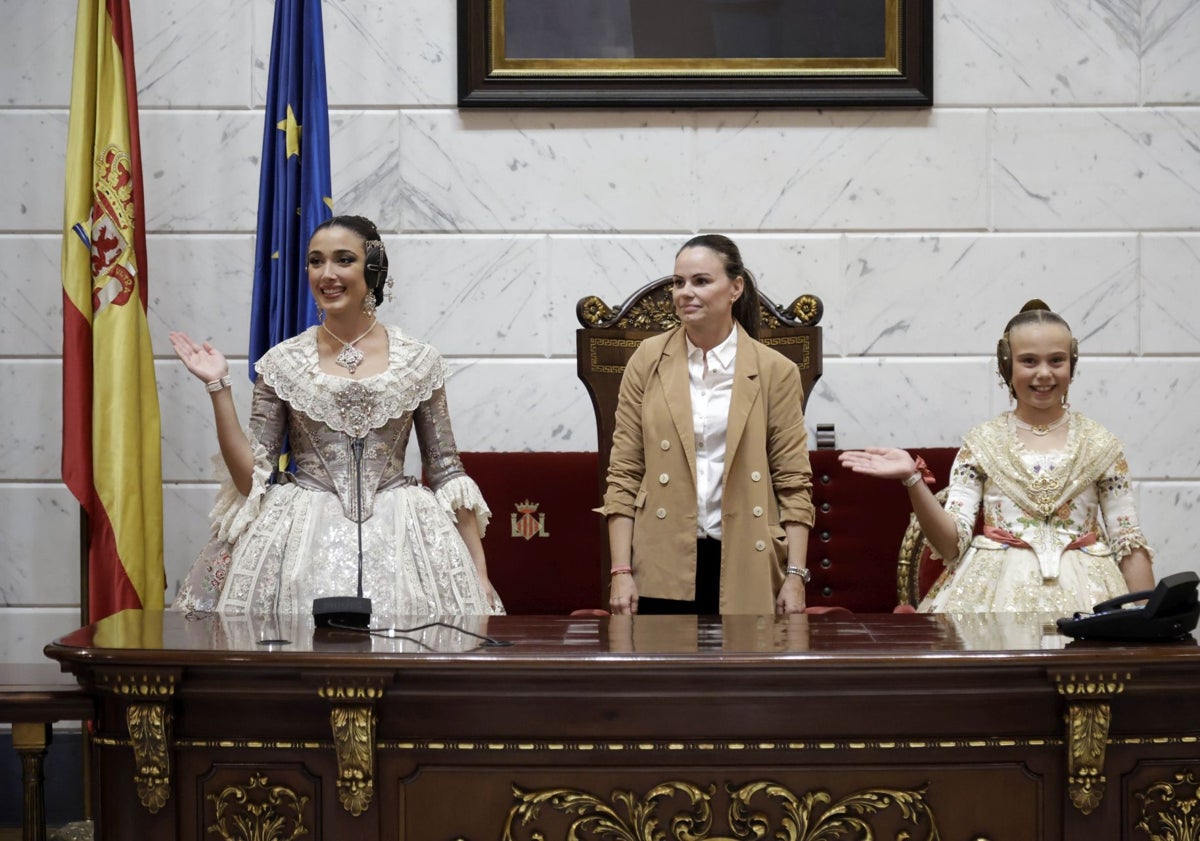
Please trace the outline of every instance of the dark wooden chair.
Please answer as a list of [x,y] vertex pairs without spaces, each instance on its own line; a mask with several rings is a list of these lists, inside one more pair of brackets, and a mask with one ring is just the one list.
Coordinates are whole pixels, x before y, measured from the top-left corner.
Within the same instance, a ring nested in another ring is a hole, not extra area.
[[[598,448],[597,483],[601,496],[604,491],[615,423],[615,414],[622,375],[629,360],[643,339],[676,327],[679,323],[671,299],[671,275],[648,283],[615,308],[595,296],[588,296],[578,302],[576,312],[581,328],[577,330],[577,372],[591,398],[596,415]],[[822,329],[819,325],[824,305],[816,295],[802,294],[786,307],[774,303],[758,288],[761,318],[760,341],[778,351],[796,363],[802,380],[805,402],[822,372]],[[601,525],[602,558],[608,558],[607,532]],[[608,577],[602,573],[602,592],[607,594]]]
[[[809,452],[813,470],[813,502],[817,513],[809,539],[807,560],[813,578],[806,591],[809,607],[845,607],[857,613],[892,612],[898,605],[915,604],[920,600],[906,594],[919,590],[922,596],[933,579],[925,580],[925,575],[938,575],[940,563],[926,562],[920,577],[925,589],[914,589],[909,582],[913,561],[897,563],[897,548],[910,522],[911,510],[907,493],[898,482],[889,482],[857,474],[839,465],[840,450],[820,449]],[[946,484],[956,447],[908,449],[911,454],[923,458],[936,478],[934,489]]]

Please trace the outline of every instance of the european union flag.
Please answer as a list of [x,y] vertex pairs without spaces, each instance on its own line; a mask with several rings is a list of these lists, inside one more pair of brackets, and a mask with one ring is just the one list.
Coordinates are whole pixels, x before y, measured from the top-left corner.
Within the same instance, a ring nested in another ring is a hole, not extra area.
[[249,352],[251,364],[258,360],[270,347],[303,331],[318,320],[316,308],[308,289],[305,253],[313,228],[333,215],[321,0],[276,0],[266,107],[258,213],[255,266]]

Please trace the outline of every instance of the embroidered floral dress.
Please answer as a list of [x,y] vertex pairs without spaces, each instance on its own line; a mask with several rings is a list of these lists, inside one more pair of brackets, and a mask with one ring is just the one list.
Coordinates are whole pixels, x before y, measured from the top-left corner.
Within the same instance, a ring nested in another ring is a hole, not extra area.
[[[382,374],[354,380],[327,374],[319,369],[316,327],[276,346],[259,360],[248,432],[255,458],[251,491],[241,496],[226,473],[211,517],[215,535],[186,578],[173,607],[233,614],[308,613],[316,597],[354,595],[357,589],[359,504],[361,498],[363,590],[377,616],[503,613],[499,604],[491,608],[475,565],[456,528],[453,512],[461,508],[474,509],[482,532],[491,514],[474,482],[465,474],[453,440],[444,391],[445,365],[436,350],[389,327],[389,368]],[[405,450],[414,425],[429,489],[404,473]],[[294,475],[274,471],[286,435],[296,467]],[[360,497],[353,442],[362,440]]]
[[[1146,547],[1134,505],[1128,469],[1119,441],[1099,424],[1075,412],[1070,415],[1066,445],[1060,452],[1030,452],[1018,440],[1011,412],[970,430],[954,462],[944,508],[956,518],[960,559],[948,566],[919,607],[921,612],[1049,612],[1061,614],[1090,610],[1093,604],[1128,592],[1117,562],[1137,547]],[[981,505],[985,533],[973,535]]]

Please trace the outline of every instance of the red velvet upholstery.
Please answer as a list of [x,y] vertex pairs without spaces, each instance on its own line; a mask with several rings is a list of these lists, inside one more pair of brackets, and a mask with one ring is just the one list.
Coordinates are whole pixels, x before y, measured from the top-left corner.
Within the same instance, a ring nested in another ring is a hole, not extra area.
[[[602,519],[591,510],[599,504],[596,480],[597,454],[593,452],[519,452],[511,453],[461,453],[466,469],[479,485],[494,515],[484,542],[490,577],[511,614],[567,614],[579,610],[607,608],[605,591],[607,559],[601,558]],[[843,608],[856,612],[890,612],[897,606],[896,575],[898,554],[910,513],[907,494],[900,484],[860,476],[840,466],[835,449],[811,451],[816,522],[809,539],[808,561],[813,580],[807,587],[807,602],[812,609]],[[956,448],[910,449],[925,459],[937,478],[934,491],[946,485]],[[940,564],[925,562],[920,570],[921,592],[925,593],[940,571]],[[527,516],[517,506],[527,501],[538,506]]]
[[[511,614],[570,614],[573,610],[603,607],[600,547],[601,517],[592,511],[599,503],[596,481],[597,454],[593,452],[461,453],[465,469],[478,484],[494,516],[483,540],[490,579]],[[527,516],[518,508],[527,501],[538,507]]]
[[[911,511],[907,493],[899,482],[888,482],[854,473],[838,464],[836,450],[811,451],[816,522],[810,536],[807,562],[813,578],[807,589],[807,601],[810,606],[841,606],[856,612],[890,612],[897,606],[896,571],[898,554]],[[938,480],[932,488],[937,491],[947,483],[956,448],[909,449],[914,456],[922,456]],[[922,592],[926,591],[940,570],[937,563],[924,563],[921,570]]]

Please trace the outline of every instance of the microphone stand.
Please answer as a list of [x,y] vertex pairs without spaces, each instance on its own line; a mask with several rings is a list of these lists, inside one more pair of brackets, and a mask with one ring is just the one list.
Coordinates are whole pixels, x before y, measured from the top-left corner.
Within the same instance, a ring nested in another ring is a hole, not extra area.
[[351,438],[351,451],[353,456],[356,482],[356,514],[358,547],[357,596],[336,596],[315,598],[313,604],[313,615],[316,626],[364,630],[369,628],[372,609],[370,598],[363,598],[362,487],[362,462],[365,438]]

